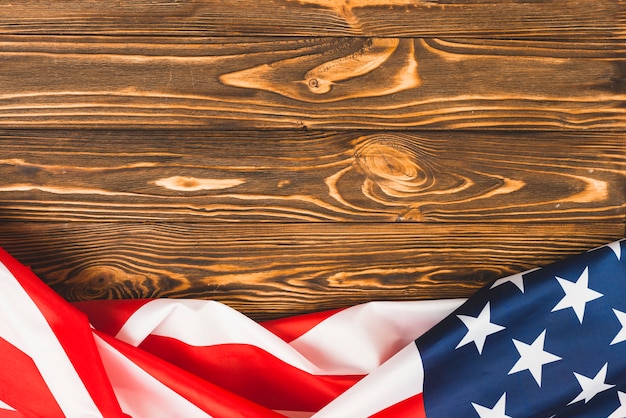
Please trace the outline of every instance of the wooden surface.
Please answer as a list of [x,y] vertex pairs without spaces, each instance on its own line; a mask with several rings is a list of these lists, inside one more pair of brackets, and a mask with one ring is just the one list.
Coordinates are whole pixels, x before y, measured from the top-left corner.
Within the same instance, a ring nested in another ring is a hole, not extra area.
[[466,297],[491,280],[552,262],[610,241],[624,233],[623,227],[605,223],[588,225],[570,224],[535,224],[509,225],[486,223],[476,225],[402,224],[278,224],[274,223],[212,224],[149,224],[126,222],[119,224],[83,223],[36,223],[26,228],[18,224],[2,224],[3,246],[48,280],[52,287],[69,300],[82,300],[94,298],[195,297],[220,300],[256,318],[266,319],[374,300],[395,300]]
[[184,126],[211,129],[487,129],[585,129],[622,131],[626,123],[626,42],[578,42],[471,40],[451,40],[435,38],[235,38],[105,37],[76,36],[72,37],[1,36],[3,74],[0,86],[0,127],[21,128],[28,126],[44,127],[163,128]]
[[619,0],[472,1],[291,1],[53,1],[19,0],[0,6],[0,244],[67,298],[199,297],[220,300],[258,319],[340,307],[366,301],[466,297],[490,280],[555,261],[626,236],[626,2]]
[[158,131],[0,131],[0,220],[59,221],[99,221],[218,222],[370,222],[477,223],[498,221],[503,223],[570,222],[623,222],[626,214],[626,144],[623,133],[487,132],[350,132],[254,131],[250,132]]
[[166,2],[147,0],[83,0],[79,2],[70,0],[43,1],[39,0],[15,0],[1,5],[0,30],[5,33],[18,34],[98,34],[111,35],[132,34],[151,35],[155,33],[179,35],[223,36],[248,35],[315,37],[320,36],[431,36],[568,39],[594,38],[622,39],[626,38],[626,13],[624,0],[533,0],[527,1],[505,0],[233,0],[177,0]]

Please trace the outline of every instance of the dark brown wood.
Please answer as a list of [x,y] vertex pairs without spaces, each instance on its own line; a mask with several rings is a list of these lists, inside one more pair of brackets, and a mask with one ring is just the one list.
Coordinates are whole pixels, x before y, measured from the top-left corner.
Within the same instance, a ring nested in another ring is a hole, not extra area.
[[67,298],[199,297],[220,300],[259,320],[338,307],[375,299],[396,300],[468,296],[489,280],[561,259],[626,235],[626,0],[439,0],[294,0],[58,1],[16,0],[0,6],[0,243]]
[[114,131],[19,131],[0,131],[0,220],[63,221],[168,221],[211,222],[232,221],[311,222],[330,221],[353,222],[514,222],[626,222],[626,139],[622,133],[430,132],[286,132]]
[[340,307],[370,300],[403,300],[468,296],[490,280],[545,264],[611,241],[624,236],[624,224],[535,224],[513,225],[484,223],[480,225],[338,224],[274,224],[198,225],[169,223],[154,225],[128,222],[121,224],[75,223],[15,223],[0,226],[0,244],[43,278],[62,295],[71,300],[102,298],[181,297],[209,298],[224,302],[257,319],[273,318],[297,312],[306,312]]
[[211,0],[191,0],[156,2],[149,0],[115,1],[85,0],[80,1],[64,0],[47,1],[31,0],[15,0],[0,6],[0,32],[35,34],[124,34],[221,35],[334,36],[462,36],[573,38],[624,38],[626,31],[626,6],[622,0],[553,0],[531,1],[496,0],[458,0],[436,1],[410,0],[240,0],[233,1]]
[[407,129],[412,128],[447,129],[498,129],[557,130],[586,129],[623,131],[626,124],[626,48],[623,42],[569,42],[371,38],[291,38],[273,39],[133,37],[44,37],[12,36],[0,38],[0,126],[15,128],[34,127],[139,127],[148,128],[203,127],[213,129],[314,129]]

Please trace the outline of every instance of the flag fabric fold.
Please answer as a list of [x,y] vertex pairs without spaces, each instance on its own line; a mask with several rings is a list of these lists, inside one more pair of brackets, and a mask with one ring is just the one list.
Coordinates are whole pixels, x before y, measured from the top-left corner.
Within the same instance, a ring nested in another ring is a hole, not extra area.
[[447,299],[428,301],[372,302],[352,307],[259,323],[216,301],[166,299],[66,302],[52,291],[29,270],[0,249],[0,417],[345,417],[516,417],[555,416],[626,417],[626,255],[626,242],[622,240],[548,266],[496,280],[468,299]]

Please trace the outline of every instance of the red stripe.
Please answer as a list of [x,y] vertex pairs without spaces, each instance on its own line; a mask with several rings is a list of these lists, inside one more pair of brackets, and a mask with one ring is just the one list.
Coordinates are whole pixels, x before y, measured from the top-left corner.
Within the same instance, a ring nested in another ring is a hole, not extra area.
[[[363,376],[313,376],[281,361],[265,351],[249,345],[236,344],[208,347],[194,347],[166,337],[150,336],[139,347],[230,391],[272,409],[304,410],[316,411],[358,381]],[[87,314],[91,323],[99,330],[115,336],[131,315],[150,300],[105,300],[97,301],[78,302],[74,305]],[[341,309],[264,322],[263,326],[287,342],[299,337],[313,327],[341,310]]]
[[127,300],[99,300],[76,302],[71,304],[87,315],[90,323],[97,329],[106,333],[112,336],[116,335],[131,316],[142,306],[151,301],[151,299],[138,299],[134,300],[131,299]]
[[298,315],[279,319],[262,322],[261,325],[288,343],[298,338],[326,319],[345,309],[345,308],[314,313]]
[[[32,359],[27,355],[4,339],[0,338],[0,399],[4,402],[27,416],[33,416],[55,418],[62,418],[64,415],[47,386]],[[5,410],[1,410],[0,417],[4,414],[8,417],[16,417],[15,412]]]
[[392,418],[403,417],[422,418],[426,418],[423,399],[423,395],[420,393],[391,406],[371,416],[370,418]]
[[255,346],[243,344],[227,344],[199,347],[188,345],[178,340],[166,337],[150,335],[139,347],[238,395],[275,410],[317,411],[357,382],[364,376],[318,376],[307,373],[278,359],[271,354]]
[[[115,337],[131,316],[140,308],[154,299],[140,299],[132,300],[128,300],[96,300],[88,301],[74,302],[71,304],[87,315],[91,324],[97,329]],[[300,315],[263,322],[259,324],[288,343],[299,337],[324,320],[343,310],[342,309]]]
[[0,260],[6,266],[33,301],[46,319],[52,330],[61,344],[88,392],[101,413],[107,417],[124,417],[110,385],[94,343],[87,317],[60,297],[47,286],[33,273],[0,248]]
[[238,396],[195,375],[173,365],[143,350],[130,345],[101,332],[93,331],[101,338],[138,366],[168,387],[215,418],[235,418],[239,417],[276,418],[283,416],[254,403],[247,399]]
[[28,418],[28,416],[23,414],[20,412],[3,409],[0,409],[0,418]]

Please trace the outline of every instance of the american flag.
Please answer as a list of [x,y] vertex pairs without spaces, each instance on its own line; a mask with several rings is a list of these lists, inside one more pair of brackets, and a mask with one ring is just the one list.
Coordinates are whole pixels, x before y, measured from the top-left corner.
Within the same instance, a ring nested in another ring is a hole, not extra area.
[[212,301],[163,299],[67,303],[6,252],[0,253],[0,417],[283,417],[516,417],[626,417],[626,271],[626,242],[622,240],[552,265],[497,280],[466,300],[372,302],[344,309],[258,323],[222,304]]
[[542,269],[502,279],[481,290],[456,311],[416,342],[424,365],[424,402],[429,417],[475,416],[486,417],[626,417],[626,263],[622,262],[620,242],[609,246]]

